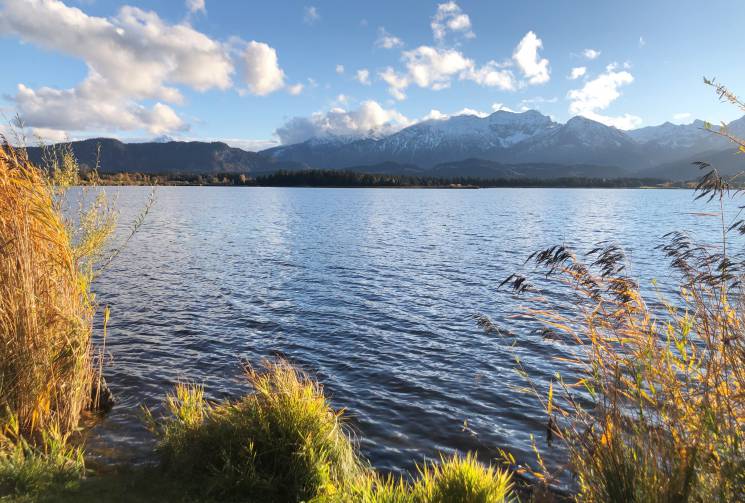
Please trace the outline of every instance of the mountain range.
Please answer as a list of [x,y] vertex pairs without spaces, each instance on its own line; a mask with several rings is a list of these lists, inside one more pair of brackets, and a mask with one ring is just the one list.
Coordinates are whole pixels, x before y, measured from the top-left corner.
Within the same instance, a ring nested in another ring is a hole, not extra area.
[[[561,124],[535,110],[520,113],[498,111],[488,116],[461,115],[444,119],[423,121],[386,136],[376,135],[374,131],[363,137],[321,135],[300,143],[275,147],[259,152],[248,152],[220,142],[178,142],[164,137],[148,143],[124,143],[111,139],[92,139],[71,143],[75,154],[83,164],[94,165],[99,144],[101,170],[107,172],[134,171],[155,174],[178,173],[182,174],[247,173],[255,176],[280,170],[319,169],[340,169],[391,174],[415,174],[446,177],[465,176],[487,178],[551,178],[573,176],[601,178],[630,177],[690,180],[699,176],[698,168],[691,163],[700,160],[710,162],[724,174],[735,174],[745,167],[734,144],[706,129],[704,122],[698,120],[686,125],[665,124],[628,131],[623,131],[580,116]],[[745,116],[728,124],[728,132],[745,138]],[[41,149],[35,148],[29,150],[33,160],[41,159]]]

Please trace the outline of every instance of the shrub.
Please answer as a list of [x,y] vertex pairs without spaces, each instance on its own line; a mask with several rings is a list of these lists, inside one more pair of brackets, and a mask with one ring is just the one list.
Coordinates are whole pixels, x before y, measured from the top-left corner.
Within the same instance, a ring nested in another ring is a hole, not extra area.
[[322,387],[284,361],[266,364],[263,370],[247,369],[246,374],[254,392],[239,400],[212,405],[205,400],[200,386],[179,385],[166,401],[167,417],[156,420],[148,412],[149,422],[160,438],[158,449],[163,467],[168,473],[193,484],[203,495],[228,499],[254,498],[258,501],[299,501],[333,496],[349,485],[361,482],[369,471],[358,457],[346,431],[341,412],[334,411],[323,394]]

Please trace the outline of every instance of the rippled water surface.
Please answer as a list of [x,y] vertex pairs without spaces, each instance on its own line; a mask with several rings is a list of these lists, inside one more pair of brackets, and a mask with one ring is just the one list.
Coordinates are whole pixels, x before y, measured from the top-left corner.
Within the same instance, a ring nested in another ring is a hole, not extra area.
[[[685,190],[525,189],[442,190],[163,187],[157,190],[157,200],[143,227],[96,285],[99,301],[112,307],[107,344],[111,359],[105,374],[120,404],[97,429],[93,447],[115,446],[116,457],[145,461],[152,445],[139,417],[139,405],[155,407],[178,380],[203,382],[213,399],[245,392],[240,361],[256,362],[280,353],[320,378],[336,407],[346,407],[364,452],[379,468],[400,470],[440,451],[479,449],[486,456],[504,446],[521,459],[532,459],[529,437],[533,433],[543,449],[544,417],[535,401],[511,388],[522,383],[513,370],[515,355],[520,357],[533,375],[544,382],[560,367],[546,355],[556,353],[540,335],[506,320],[519,309],[519,299],[497,289],[498,283],[520,267],[531,251],[557,243],[572,244],[585,251],[595,242],[611,239],[627,248],[636,277],[667,279],[660,252],[653,250],[664,233],[679,229],[695,229],[707,239],[716,237],[716,219],[691,214],[704,208]],[[109,194],[117,194],[124,224],[146,204],[149,188],[109,188]],[[513,328],[507,337],[483,334],[472,317],[479,312]]]

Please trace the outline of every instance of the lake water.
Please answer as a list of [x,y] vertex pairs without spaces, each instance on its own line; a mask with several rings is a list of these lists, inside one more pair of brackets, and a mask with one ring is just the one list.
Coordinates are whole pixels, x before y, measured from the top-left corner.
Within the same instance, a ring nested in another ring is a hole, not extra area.
[[[717,237],[717,219],[691,214],[706,209],[688,190],[503,189],[458,190],[158,187],[157,200],[143,227],[96,285],[99,301],[112,307],[107,346],[111,358],[105,373],[119,403],[96,431],[90,445],[104,455],[138,461],[147,460],[153,443],[138,415],[139,405],[156,406],[177,381],[201,381],[212,398],[232,397],[246,390],[241,374],[241,361],[257,363],[265,356],[283,355],[320,379],[336,407],[345,407],[364,454],[380,469],[403,470],[440,451],[479,450],[486,459],[500,448],[511,450],[518,459],[532,461],[530,434],[549,459],[557,454],[545,444],[545,417],[535,400],[510,386],[523,384],[514,371],[514,358],[518,355],[541,386],[562,366],[547,357],[558,349],[529,328],[513,324],[510,336],[503,338],[480,331],[472,316],[482,312],[504,327],[509,316],[519,311],[520,299],[496,288],[502,280],[520,267],[531,252],[560,242],[587,252],[595,242],[612,239],[627,249],[635,276],[643,280],[668,278],[661,252],[654,250],[666,232],[681,229],[695,230],[706,239]],[[117,194],[123,225],[145,205],[148,188],[108,188],[109,195]]]

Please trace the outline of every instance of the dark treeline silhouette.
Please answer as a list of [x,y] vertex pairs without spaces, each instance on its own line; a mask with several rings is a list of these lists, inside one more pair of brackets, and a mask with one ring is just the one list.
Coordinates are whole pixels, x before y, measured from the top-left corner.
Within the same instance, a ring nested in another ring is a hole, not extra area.
[[246,174],[229,173],[212,175],[179,174],[157,175],[134,173],[100,174],[100,179],[106,183],[121,185],[197,185],[242,186],[311,187],[392,187],[467,188],[509,187],[582,187],[615,188],[652,186],[661,187],[686,186],[680,183],[674,184],[657,179],[639,178],[604,178],[570,177],[552,179],[522,178],[484,179],[472,177],[459,177],[445,178],[411,175],[374,174],[340,170],[303,170],[301,171],[279,171],[253,178]]

